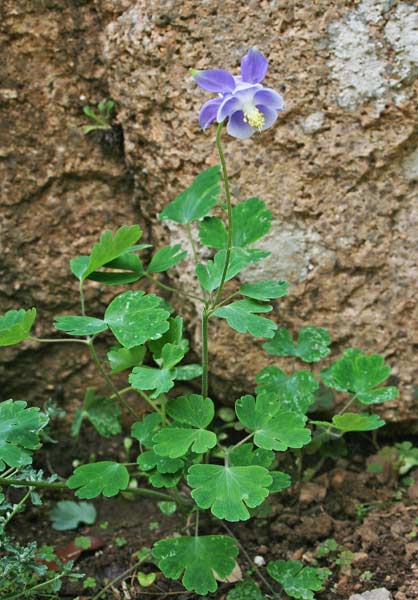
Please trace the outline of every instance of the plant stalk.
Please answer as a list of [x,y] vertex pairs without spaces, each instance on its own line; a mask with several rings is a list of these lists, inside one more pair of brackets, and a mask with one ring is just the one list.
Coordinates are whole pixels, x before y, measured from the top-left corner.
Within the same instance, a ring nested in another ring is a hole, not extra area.
[[227,208],[227,216],[228,220],[227,231],[227,245],[225,258],[225,262],[220,284],[214,301],[213,306],[217,305],[221,297],[228,270],[230,261],[232,244],[232,210],[230,188],[226,162],[221,143],[221,137],[223,122],[218,125],[216,136],[216,144],[221,164],[225,192],[225,196]]

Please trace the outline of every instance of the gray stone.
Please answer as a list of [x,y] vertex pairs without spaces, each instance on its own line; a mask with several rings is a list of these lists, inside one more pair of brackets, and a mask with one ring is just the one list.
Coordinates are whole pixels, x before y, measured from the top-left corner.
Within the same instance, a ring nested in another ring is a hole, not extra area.
[[392,594],[385,588],[379,588],[374,590],[360,594],[355,594],[350,596],[349,600],[393,600]]

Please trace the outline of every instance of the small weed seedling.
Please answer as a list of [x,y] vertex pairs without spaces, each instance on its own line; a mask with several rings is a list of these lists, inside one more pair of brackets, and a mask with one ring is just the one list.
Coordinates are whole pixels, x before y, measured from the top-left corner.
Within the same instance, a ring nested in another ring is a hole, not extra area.
[[108,130],[112,128],[111,121],[112,113],[114,109],[114,102],[111,100],[102,100],[97,106],[97,113],[92,107],[88,106],[83,107],[83,111],[90,121],[90,124],[83,127],[84,134],[86,135],[94,131],[103,130]]
[[[200,109],[200,124],[204,129],[217,120],[216,143],[220,163],[205,170],[162,211],[160,218],[183,228],[190,241],[191,259],[195,262],[196,286],[189,290],[174,288],[161,281],[159,275],[189,259],[188,252],[178,244],[161,247],[145,262],[150,245],[139,242],[142,234],[139,225],[124,225],[115,233],[106,230],[88,254],[71,259],[70,268],[78,283],[81,314],[56,316],[54,325],[63,337],[39,338],[30,333],[37,314],[35,308],[11,310],[0,318],[0,345],[7,346],[27,341],[38,344],[63,344],[89,354],[107,386],[105,390],[88,387],[72,427],[72,436],[83,435],[86,420],[105,438],[122,432],[121,415],[123,411],[134,417],[129,444],[120,450],[130,462],[109,459],[78,464],[66,482],[59,482],[31,469],[32,455],[41,446],[41,435],[49,416],[20,400],[6,400],[0,404],[0,484],[3,488],[0,546],[6,557],[0,560],[0,596],[9,600],[19,597],[23,578],[26,597],[53,592],[70,567],[52,575],[42,563],[36,562],[40,555],[34,544],[22,549],[6,535],[8,523],[30,498],[38,504],[40,489],[72,491],[80,502],[60,502],[50,515],[55,528],[63,530],[94,521],[95,513],[88,501],[102,495],[109,498],[121,493],[154,498],[163,514],[182,513],[187,524],[182,535],[160,539],[126,572],[132,572],[145,562],[153,562],[168,579],[181,580],[185,589],[199,596],[215,592],[219,581],[228,578],[236,566],[240,547],[232,534],[216,534],[223,522],[247,521],[272,496],[290,487],[292,475],[277,468],[280,453],[343,437],[348,432],[369,432],[384,426],[384,420],[369,411],[374,405],[397,397],[397,388],[383,386],[391,371],[381,356],[351,348],[318,373],[310,367],[330,354],[330,335],[323,327],[303,326],[297,336],[268,317],[275,303],[289,293],[286,281],[272,279],[246,283],[235,280],[245,268],[266,258],[269,253],[256,244],[270,230],[272,214],[263,200],[253,197],[232,203],[227,166],[221,141],[223,131],[240,140],[271,127],[284,107],[280,94],[261,85],[268,66],[262,53],[253,48],[243,57],[239,79],[221,69],[192,72],[196,83],[217,95]],[[262,351],[273,357],[289,357],[291,368],[286,372],[277,366],[267,366],[256,375],[255,388],[218,412],[209,390],[209,335],[221,320],[238,333],[262,340]],[[269,561],[262,586],[269,598],[279,597],[281,588],[291,598],[312,600],[331,571],[306,565],[297,560]],[[151,281],[164,290],[200,305],[202,353],[201,365],[187,361],[188,342],[183,333],[183,320],[163,298],[137,288],[141,280]],[[86,305],[84,289],[92,279],[104,286],[136,284],[112,299],[102,316]],[[310,419],[311,408],[329,395],[342,396],[344,407],[329,422]],[[113,103],[99,103],[98,113],[87,107],[84,112],[93,121],[88,130],[108,128]],[[255,582],[242,582],[228,595],[229,600],[265,597]],[[99,336],[111,341],[105,365],[98,356],[96,342]],[[6,489],[23,489],[19,504],[9,505]],[[185,393],[185,382],[201,378],[200,393]],[[127,373],[126,387],[116,388],[113,374]],[[151,584],[155,574],[137,573],[140,586]],[[80,535],[77,543],[84,547],[87,541]],[[84,585],[92,588],[94,580],[87,578]],[[158,523],[150,522],[150,529],[158,531]],[[195,238],[206,248],[201,254]],[[143,416],[144,402],[150,411]],[[175,393],[178,381],[183,391]]]

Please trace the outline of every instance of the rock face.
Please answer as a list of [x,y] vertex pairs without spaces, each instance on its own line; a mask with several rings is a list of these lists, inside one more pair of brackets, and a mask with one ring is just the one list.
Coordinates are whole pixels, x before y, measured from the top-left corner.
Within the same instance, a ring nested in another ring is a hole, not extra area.
[[[137,202],[151,229],[156,245],[184,239],[184,232],[157,222],[156,214],[204,168],[217,162],[213,128],[202,134],[197,123],[197,111],[210,96],[195,86],[188,69],[222,67],[237,72],[242,54],[256,44],[271,61],[265,84],[283,93],[287,106],[276,127],[245,142],[225,137],[225,148],[235,200],[256,196],[264,199],[274,215],[274,228],[261,244],[272,253],[267,261],[243,273],[243,280],[252,281],[270,276],[287,278],[291,286],[290,296],[275,310],[279,322],[295,330],[309,323],[330,328],[336,354],[349,345],[385,355],[402,390],[401,399],[381,409],[384,416],[396,422],[416,419],[416,382],[418,255],[418,206],[416,200],[418,141],[416,118],[417,30],[418,12],[412,1],[364,0],[355,2],[303,1],[198,2],[191,0],[100,0],[59,3],[6,3],[3,40],[8,50],[8,70],[0,91],[12,129],[1,160],[6,172],[6,232],[3,254],[9,274],[1,280],[3,307],[39,305],[42,333],[47,333],[51,312],[76,310],[69,297],[70,277],[66,268],[67,256],[81,252],[105,225],[138,221]],[[214,320],[211,326],[212,387],[227,398],[253,384],[255,373],[270,360],[249,337],[231,333],[225,324]],[[115,100],[124,138],[124,155],[105,156],[96,141],[81,136],[83,95],[92,103],[106,96]],[[13,350],[17,365],[27,366],[35,353],[47,365],[51,350]],[[199,351],[199,331],[194,305],[177,304],[178,310],[189,318],[195,348]],[[172,275],[185,285],[191,286],[192,267]],[[103,299],[100,288],[91,288],[92,300]],[[71,375],[77,361],[67,364]]]

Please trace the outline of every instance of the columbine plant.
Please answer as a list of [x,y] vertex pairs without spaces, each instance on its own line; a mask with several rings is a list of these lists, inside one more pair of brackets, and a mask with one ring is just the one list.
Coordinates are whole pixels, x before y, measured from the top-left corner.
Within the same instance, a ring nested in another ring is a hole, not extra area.
[[[272,310],[271,302],[287,295],[287,283],[280,280],[227,284],[248,266],[264,259],[269,253],[253,246],[270,230],[271,214],[261,199],[253,198],[232,204],[226,163],[220,139],[225,125],[229,134],[242,140],[273,125],[285,103],[278,93],[262,85],[268,64],[262,53],[252,48],[242,59],[240,77],[219,69],[192,72],[196,82],[204,89],[219,94],[204,104],[198,117],[203,128],[217,122],[216,142],[220,163],[199,174],[191,185],[166,206],[159,217],[184,226],[194,252],[198,291],[177,290],[160,281],[159,274],[189,258],[179,244],[158,249],[147,264],[140,257],[150,244],[138,244],[142,232],[137,225],[123,226],[114,234],[106,230],[88,255],[74,258],[69,266],[79,283],[81,315],[58,316],[54,328],[72,337],[45,339],[35,338],[30,333],[36,310],[11,310],[0,319],[0,344],[6,346],[29,339],[40,343],[76,343],[89,352],[109,389],[106,396],[89,387],[73,425],[73,435],[79,435],[85,418],[105,437],[121,432],[120,411],[126,410],[136,418],[130,433],[137,442],[135,467],[111,459],[78,466],[65,484],[25,475],[46,419],[37,408],[27,408],[25,402],[8,400],[0,405],[0,485],[24,487],[29,492],[42,487],[72,490],[79,499],[92,499],[102,494],[108,498],[126,490],[156,499],[168,513],[177,505],[194,528],[194,534],[158,540],[144,559],[155,562],[166,577],[181,580],[186,589],[202,596],[217,589],[217,580],[228,578],[237,563],[239,548],[233,535],[212,535],[228,522],[245,521],[272,495],[292,486],[291,474],[278,469],[283,452],[294,449],[300,460],[301,448],[317,446],[323,441],[341,438],[346,432],[375,430],[385,423],[366,409],[398,395],[395,387],[381,387],[391,371],[380,355],[366,355],[357,349],[347,349],[343,356],[318,373],[305,369],[285,372],[275,365],[264,368],[256,377],[255,392],[236,399],[234,417],[220,410],[217,417],[208,386],[209,358],[208,321],[222,319],[237,332],[266,340],[261,346],[270,356],[291,357],[291,363],[316,363],[330,353],[330,336],[324,328],[304,326],[295,340],[290,331],[264,316]],[[105,285],[134,284],[145,278],[168,292],[191,298],[201,306],[202,338],[202,365],[184,363],[189,344],[183,335],[183,321],[162,298],[135,288],[115,296],[100,319],[86,314],[84,287],[90,279]],[[268,574],[290,597],[310,600],[321,587],[329,571],[305,566],[299,561],[275,560],[267,565]],[[317,401],[320,384],[345,396],[345,407],[328,422],[313,420],[308,416]],[[107,365],[101,363],[94,342],[102,334],[115,339],[107,354]],[[201,393],[175,394],[175,383],[201,378]],[[192,235],[192,226],[197,228],[201,244],[211,249],[214,258],[202,263]],[[117,390],[111,376],[122,371],[128,372],[128,386]],[[279,593],[263,578],[266,593],[272,598]],[[363,412],[348,412],[354,403],[363,407]],[[200,512],[209,511],[208,518],[199,521]],[[239,587],[230,598],[241,597]],[[148,406],[147,415],[143,416],[144,401]]]

